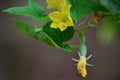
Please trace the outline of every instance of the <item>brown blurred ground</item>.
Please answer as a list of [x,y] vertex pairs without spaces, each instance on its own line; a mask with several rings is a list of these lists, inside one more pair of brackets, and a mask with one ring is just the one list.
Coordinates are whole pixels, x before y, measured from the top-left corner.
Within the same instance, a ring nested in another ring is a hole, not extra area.
[[[87,67],[88,71],[88,75],[87,78],[81,78],[81,77],[77,72],[75,65],[74,67],[74,63],[71,59],[71,57],[73,57],[78,58],[77,51],[76,49],[74,52],[70,53],[65,52],[49,46],[41,42],[35,40],[24,35],[20,32],[19,31],[11,21],[11,19],[15,18],[20,19],[33,24],[35,23],[39,25],[38,22],[36,22],[27,18],[22,17],[0,12],[0,80],[120,80],[120,57],[119,59],[120,53],[120,38],[119,38],[107,48],[103,48],[96,40],[95,33],[96,33],[96,29],[90,29],[86,34],[87,38],[87,42],[89,53],[93,54],[93,56],[89,61],[89,63],[91,63],[95,65],[92,67]],[[27,0],[2,0],[4,1],[0,1],[0,11],[7,8],[15,6],[21,6],[27,4]],[[37,2],[45,6],[45,0],[34,0]],[[76,43],[74,42],[79,42],[78,38],[76,38],[71,42]]]

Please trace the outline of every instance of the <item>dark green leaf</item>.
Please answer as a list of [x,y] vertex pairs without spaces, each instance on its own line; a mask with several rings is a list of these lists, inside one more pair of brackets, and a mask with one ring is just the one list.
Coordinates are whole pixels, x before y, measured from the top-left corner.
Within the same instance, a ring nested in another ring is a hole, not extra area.
[[60,29],[56,28],[58,29],[50,28],[50,24],[52,24],[50,22],[43,27],[43,31],[47,33],[51,38],[54,38],[52,39],[58,43],[58,44],[62,44],[67,41],[71,39],[73,37],[73,33],[74,33],[73,27],[69,27],[64,31],[60,31]]
[[50,45],[53,45],[53,41],[48,37],[50,36],[47,36],[47,34],[43,32],[41,28],[36,28],[25,23],[17,20],[15,20],[13,21],[17,24],[16,25],[20,31],[29,36],[38,40],[43,41]]
[[73,27],[68,27],[65,31],[61,32],[60,29],[49,28],[51,27],[50,26],[51,22],[47,23],[44,27],[43,25],[43,30],[48,36],[52,38],[53,42],[54,40],[56,44],[62,47],[68,49],[66,48],[70,49],[71,47],[68,45],[64,43],[69,40],[73,37],[74,31]]
[[3,12],[12,13],[10,14],[15,14],[19,15],[26,16],[36,19],[43,22],[49,19],[49,18],[46,14],[45,16],[45,11],[43,7],[34,2],[32,1],[34,0],[29,0],[29,2],[27,6],[19,7],[15,7],[9,8],[5,10],[3,10]]
[[100,0],[102,5],[103,5],[113,14],[120,14],[120,0]]
[[71,15],[72,17],[75,21],[76,22],[86,15],[93,12],[98,11],[106,11],[106,9],[97,3],[94,2],[90,0],[69,0],[72,6],[71,9]]
[[55,29],[51,28],[50,27],[51,22],[47,23],[47,24],[40,28],[36,28],[24,23],[20,21],[15,21],[16,24],[20,31],[29,36],[36,39],[44,42],[47,43],[47,44],[63,50],[70,52],[72,51],[72,47],[67,44],[64,43],[69,40],[73,37],[73,34],[74,32],[72,27],[70,27],[66,30],[63,32],[62,33],[59,29]]

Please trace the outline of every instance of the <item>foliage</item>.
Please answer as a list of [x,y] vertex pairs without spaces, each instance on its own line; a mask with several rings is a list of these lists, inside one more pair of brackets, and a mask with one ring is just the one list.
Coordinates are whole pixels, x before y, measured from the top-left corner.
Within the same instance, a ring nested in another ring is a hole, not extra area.
[[[22,22],[23,21],[14,21],[19,29],[26,34],[36,39],[44,42],[48,44],[49,45],[53,46],[66,51],[71,52],[73,50],[71,46],[64,43],[72,39],[74,33],[74,29],[73,29],[76,25],[73,27],[69,27],[64,31],[60,31],[60,29],[56,28],[50,28],[50,26],[52,22],[47,13],[46,12],[45,8],[38,4],[32,0],[29,0],[28,5],[26,6],[19,7],[15,7],[9,8],[5,10],[2,11],[5,12],[13,14],[25,16],[33,18],[41,22],[46,22],[46,24],[39,28],[36,28],[32,26]],[[94,2],[91,0],[68,0],[71,5],[71,9],[70,10],[71,16],[73,20],[73,21],[77,22],[83,18],[85,16],[92,13],[97,12],[99,15],[99,11],[103,18],[107,14],[112,16],[112,13],[114,16],[120,14],[120,1],[118,0],[100,0],[100,4],[99,2]],[[106,23],[107,26],[107,28],[103,30],[107,37],[109,29],[114,30],[113,32],[110,32],[111,36],[115,33],[116,33],[116,29],[114,29],[113,24],[110,28],[109,26],[111,25],[107,25],[109,22],[108,23],[104,22]],[[50,7],[52,4],[49,0],[47,1],[51,4],[47,7]],[[58,9],[59,7],[58,13],[60,9],[62,12],[62,8],[61,10],[59,6]],[[62,7],[62,3],[59,5],[57,5]],[[103,35],[103,32],[100,32],[101,35]],[[64,3],[65,5],[65,1],[63,0]],[[55,6],[54,4],[53,6]],[[113,38],[112,36],[111,38]]]
[[[68,52],[71,52],[75,49],[73,48],[78,48],[79,51],[78,52],[80,58],[79,60],[75,59],[72,59],[77,62],[78,62],[77,66],[78,70],[78,73],[82,74],[83,78],[87,76],[86,65],[92,66],[86,62],[90,57],[86,58],[87,52],[87,48],[85,36],[85,31],[93,27],[98,27],[98,34],[97,36],[99,40],[103,43],[108,44],[115,39],[116,35],[117,37],[120,31],[120,0],[99,0],[95,1],[91,0],[46,0],[47,4],[47,9],[46,9],[32,0],[29,0],[28,5],[20,7],[12,7],[2,11],[7,13],[14,14],[18,15],[25,16],[35,19],[42,23],[45,23],[42,26],[37,28],[28,24],[27,24],[22,21],[18,20],[14,20],[14,22],[19,30],[28,36],[29,36],[35,39],[43,42],[49,45],[54,47]],[[74,32],[78,33],[78,37],[80,38],[80,44],[78,45],[73,45],[66,43],[69,41],[73,38],[74,34]],[[82,18],[84,18],[86,22],[81,22]],[[87,25],[82,28],[77,28],[81,26],[82,25]],[[49,8],[51,12],[48,11],[50,13],[46,13],[47,11]],[[79,21],[81,21],[79,26]],[[84,17],[87,16],[87,18]]]
[[63,50],[70,52],[72,51],[72,47],[67,44],[64,43],[69,40],[73,37],[74,31],[72,27],[70,27],[66,30],[62,32],[58,29],[56,29],[50,28],[50,26],[51,22],[49,22],[43,26],[39,28],[36,28],[25,23],[17,20],[14,20],[14,22],[15,22],[17,27],[18,27],[20,31],[29,36],[36,39],[44,42],[47,43],[47,44]]
[[31,0],[29,0],[29,2],[27,6],[17,7],[8,8],[8,9],[2,11],[5,12],[13,14],[25,16],[33,18],[43,22],[49,19],[49,18],[45,12],[45,9],[41,6]]
[[104,7],[99,4],[94,2],[90,0],[70,0],[71,6],[72,4],[71,11],[71,15],[72,17],[75,21],[76,22],[82,18],[86,15],[93,12],[100,11],[107,11]]
[[100,0],[101,4],[107,8],[111,13],[115,15],[116,14],[120,14],[120,0]]

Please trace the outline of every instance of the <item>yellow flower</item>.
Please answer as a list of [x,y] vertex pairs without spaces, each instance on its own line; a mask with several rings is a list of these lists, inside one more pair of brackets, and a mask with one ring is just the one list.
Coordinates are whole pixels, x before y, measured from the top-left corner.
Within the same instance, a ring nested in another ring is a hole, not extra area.
[[70,15],[70,9],[71,5],[70,4],[66,4],[64,8],[60,11],[55,11],[49,14],[49,16],[53,22],[52,22],[50,27],[53,28],[59,28],[61,31],[65,31],[64,30],[68,28],[66,27],[73,26],[74,25],[72,19]]
[[95,24],[99,24],[100,18],[101,18],[99,14],[98,13],[94,13],[94,16],[93,21]]
[[86,65],[86,57],[85,56],[81,56],[80,60],[79,60],[77,65],[78,73],[79,73],[83,76],[81,77],[86,77],[87,76]]
[[76,67],[77,66],[78,73],[82,75],[82,77],[86,77],[87,75],[86,65],[87,66],[94,66],[92,65],[87,63],[87,60],[91,58],[93,56],[91,55],[86,58],[87,57],[83,56],[78,52],[80,59],[79,60],[72,58],[73,61],[77,62],[77,63]]
[[47,8],[49,9],[54,8],[60,10],[66,5],[67,1],[65,0],[47,0],[47,4],[48,4]]

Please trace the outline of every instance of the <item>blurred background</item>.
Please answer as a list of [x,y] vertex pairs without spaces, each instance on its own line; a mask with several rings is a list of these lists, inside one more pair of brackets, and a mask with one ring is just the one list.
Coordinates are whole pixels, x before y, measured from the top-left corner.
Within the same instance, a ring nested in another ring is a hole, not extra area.
[[[0,80],[120,80],[120,38],[118,38],[112,43],[108,46],[104,47],[97,42],[96,37],[96,28],[90,29],[86,32],[86,37],[88,49],[88,54],[92,54],[93,55],[91,59],[87,62],[94,65],[93,67],[87,67],[88,73],[88,74],[87,78],[82,78],[78,73],[75,65],[75,62],[71,60],[71,57],[78,58],[77,50],[75,50],[71,53],[68,53],[55,48],[47,45],[24,35],[18,30],[14,23],[10,20],[15,18],[40,27],[40,23],[30,18],[19,16],[14,15],[1,12],[1,10],[3,10],[10,7],[19,6],[23,6],[27,4],[28,0],[1,0],[0,3]],[[46,3],[45,0],[35,0],[38,4],[42,4],[41,5],[46,7]],[[70,42],[73,43],[79,43],[79,39],[77,37],[73,37],[75,38]]]

